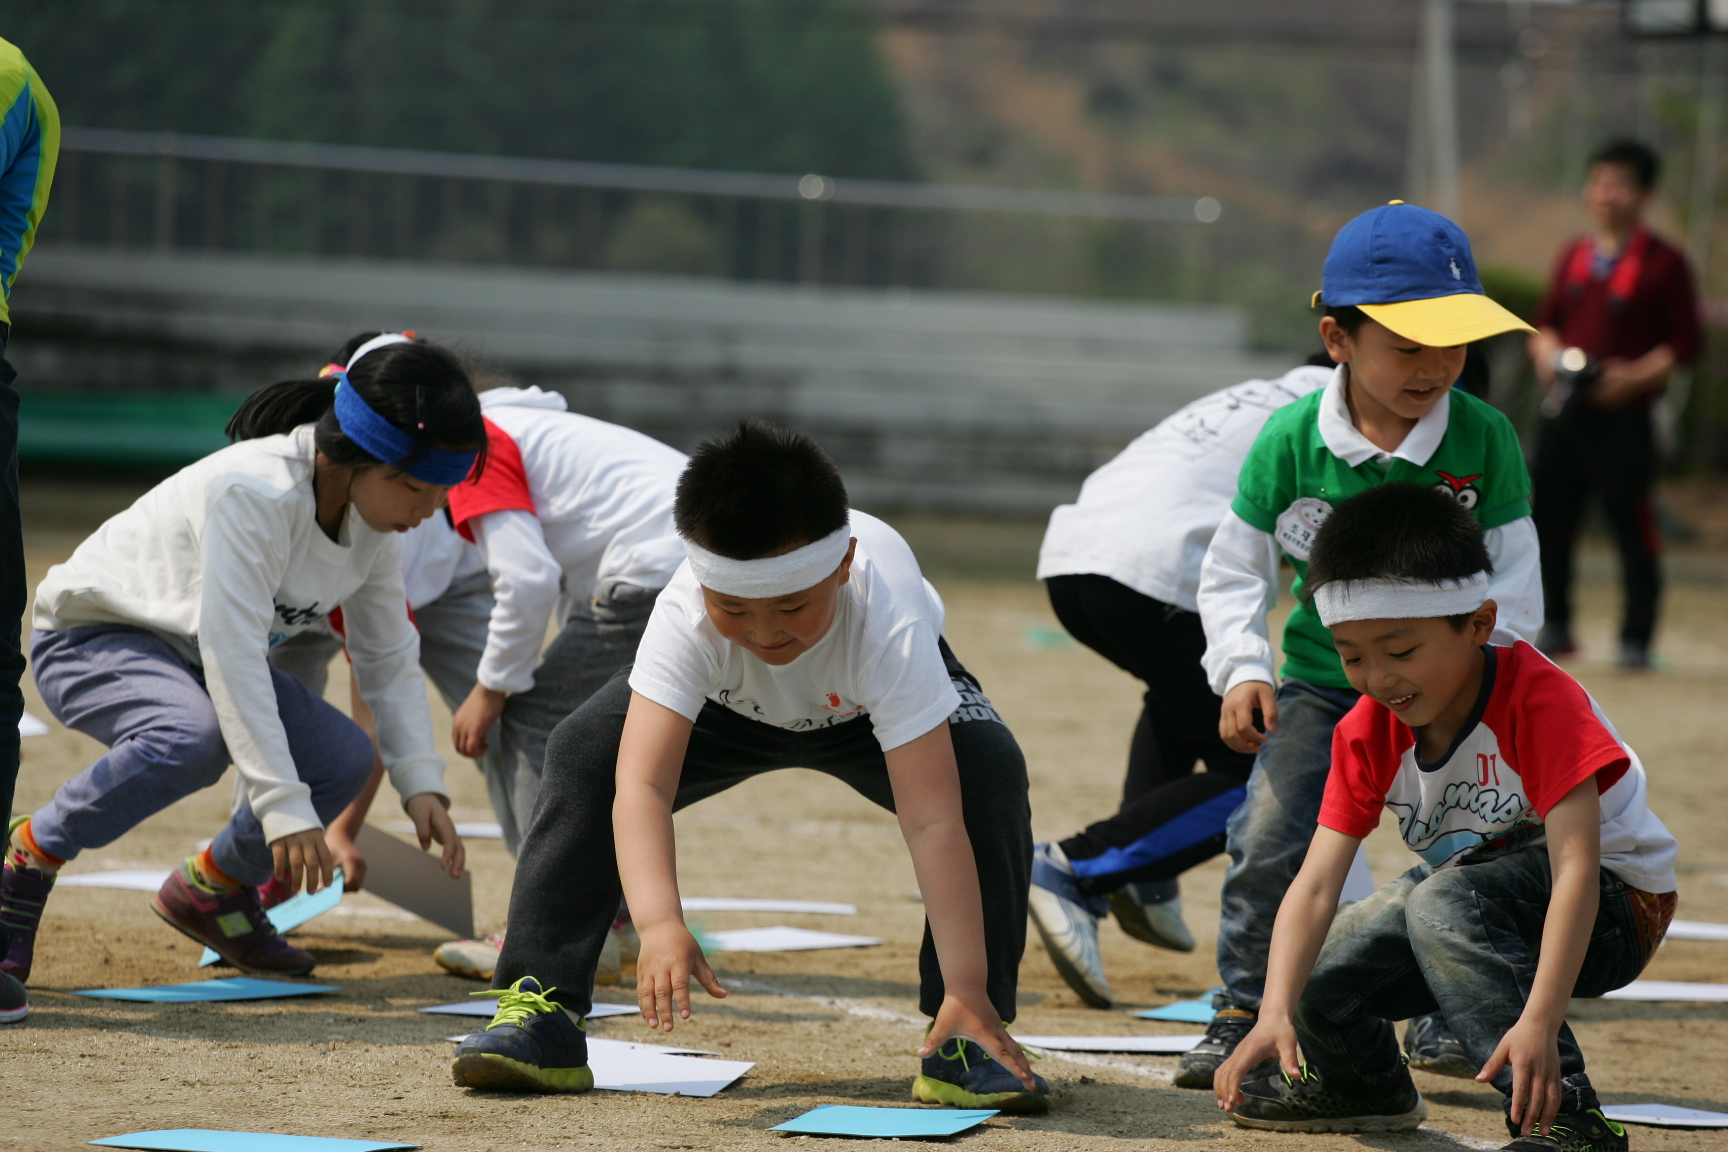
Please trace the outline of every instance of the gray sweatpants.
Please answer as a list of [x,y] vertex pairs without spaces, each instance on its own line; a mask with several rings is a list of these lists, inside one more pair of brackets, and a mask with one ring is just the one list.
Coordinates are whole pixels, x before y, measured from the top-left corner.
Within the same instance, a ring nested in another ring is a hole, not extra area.
[[[476,762],[486,781],[493,810],[501,826],[507,851],[516,856],[539,793],[547,740],[553,728],[607,682],[617,670],[632,663],[658,591],[615,582],[602,588],[592,602],[574,612],[544,653],[531,690],[510,697],[499,723],[487,734],[488,749]],[[420,666],[454,713],[471,692],[485,647],[494,600],[489,575],[481,572],[455,582],[440,598],[414,611],[421,638]],[[275,665],[300,677],[321,693],[329,661],[340,649],[340,641],[332,633],[327,640],[295,638],[271,652]]]

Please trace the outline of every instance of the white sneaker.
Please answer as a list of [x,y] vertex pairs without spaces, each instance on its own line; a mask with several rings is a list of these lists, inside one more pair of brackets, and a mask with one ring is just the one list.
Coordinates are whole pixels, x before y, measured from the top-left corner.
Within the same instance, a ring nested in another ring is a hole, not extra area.
[[492,933],[479,940],[460,940],[444,942],[434,950],[433,959],[441,967],[455,975],[488,982],[492,981],[504,938],[502,934]]
[[1196,946],[1196,941],[1183,916],[1180,897],[1174,895],[1162,900],[1148,901],[1141,892],[1136,891],[1141,885],[1129,884],[1108,895],[1110,908],[1124,932],[1133,938],[1160,948],[1182,952],[1192,952]]
[[1028,905],[1034,924],[1058,972],[1083,1001],[1094,1008],[1110,1008],[1113,1004],[1113,991],[1104,974],[1098,937],[1099,902],[1080,892],[1073,872],[1060,847],[1052,843],[1036,845]]

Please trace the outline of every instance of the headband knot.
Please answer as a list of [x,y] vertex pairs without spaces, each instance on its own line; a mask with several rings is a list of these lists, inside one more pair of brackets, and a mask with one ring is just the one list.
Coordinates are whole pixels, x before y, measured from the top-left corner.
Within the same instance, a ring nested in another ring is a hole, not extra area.
[[713,553],[685,537],[683,543],[693,574],[701,585],[716,593],[750,599],[776,598],[810,588],[832,574],[844,559],[851,540],[849,520],[829,535],[780,555],[747,560],[741,560]]
[[1486,601],[1489,587],[1489,573],[1482,571],[1463,579],[1428,582],[1389,578],[1330,581],[1313,591],[1313,604],[1324,626],[1359,620],[1429,618],[1447,617],[1475,611]]

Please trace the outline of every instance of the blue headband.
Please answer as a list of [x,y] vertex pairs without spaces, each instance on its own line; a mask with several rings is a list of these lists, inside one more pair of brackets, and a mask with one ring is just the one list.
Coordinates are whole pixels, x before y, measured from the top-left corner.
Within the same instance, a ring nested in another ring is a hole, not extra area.
[[335,411],[342,433],[379,461],[388,464],[425,483],[452,487],[468,478],[479,451],[454,451],[429,447],[410,463],[403,463],[416,449],[416,438],[397,428],[374,411],[348,382],[346,371],[335,373],[338,378],[334,399]]

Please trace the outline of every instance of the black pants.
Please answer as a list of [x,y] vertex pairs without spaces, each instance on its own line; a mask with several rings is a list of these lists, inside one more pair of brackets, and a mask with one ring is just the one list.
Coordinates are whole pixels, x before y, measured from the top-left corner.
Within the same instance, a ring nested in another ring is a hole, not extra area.
[[[1170,879],[1224,850],[1224,823],[1239,802],[1255,757],[1229,749],[1218,733],[1220,701],[1210,688],[1200,664],[1206,643],[1199,615],[1156,600],[1102,575],[1068,575],[1049,578],[1046,585],[1058,619],[1078,640],[1148,685],[1132,741],[1121,809],[1060,844],[1086,888],[1103,893],[1128,882]],[[1208,766],[1205,775],[1192,771],[1199,760]]]
[[[553,998],[579,1015],[587,1013],[600,952],[621,896],[612,825],[618,747],[631,695],[627,667],[555,728],[549,740],[540,792],[518,860],[506,941],[495,972],[495,987],[504,988],[526,974],[557,990]],[[963,704],[948,720],[960,777],[965,826],[974,851],[982,895],[989,996],[1002,1021],[1014,1021],[1018,969],[1024,948],[1032,848],[1025,762],[1015,739],[944,641],[941,652]],[[889,812],[895,809],[886,763],[867,716],[800,733],[765,724],[708,702],[695,722],[674,804],[675,811],[764,772],[799,766],[832,775]],[[933,1018],[942,1004],[945,986],[927,924],[920,958],[921,1010]]]
[[1661,581],[1658,559],[1662,547],[1651,498],[1657,463],[1650,411],[1641,407],[1608,411],[1579,407],[1543,424],[1534,467],[1533,519],[1538,532],[1546,617],[1551,624],[1569,628],[1573,617],[1572,592],[1575,544],[1587,502],[1592,493],[1600,497],[1620,555],[1625,597],[1620,637],[1623,643],[1648,649],[1655,629]]
[[[0,819],[10,821],[19,765],[20,750],[18,725],[23,712],[23,694],[20,686],[26,663],[21,647],[21,621],[28,599],[18,488],[18,423],[20,398],[13,386],[17,373],[4,357],[10,326],[0,322]],[[0,949],[10,947],[10,934],[0,926]]]

